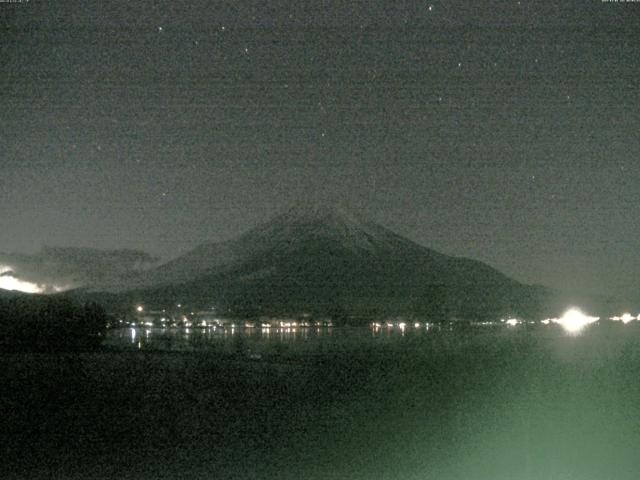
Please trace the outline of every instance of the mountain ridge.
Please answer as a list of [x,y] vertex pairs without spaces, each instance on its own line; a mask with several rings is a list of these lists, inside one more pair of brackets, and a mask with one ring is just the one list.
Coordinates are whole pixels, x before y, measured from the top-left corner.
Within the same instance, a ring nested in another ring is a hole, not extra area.
[[310,243],[330,242],[355,254],[367,252],[378,255],[397,255],[399,250],[410,256],[428,256],[436,267],[448,261],[458,264],[472,262],[480,268],[489,270],[505,279],[509,278],[494,269],[476,260],[445,255],[421,245],[359,215],[340,207],[330,206],[295,206],[254,227],[234,239],[201,244],[183,255],[145,272],[135,280],[137,288],[161,284],[172,284],[186,282],[200,276],[221,273],[232,270],[250,258],[275,252],[294,252]]
[[112,292],[129,302],[142,301],[160,306],[170,306],[180,302],[198,306],[216,305],[225,314],[247,317],[251,316],[307,313],[329,316],[341,312],[361,318],[379,315],[402,314],[432,317],[491,318],[501,315],[530,314],[536,309],[542,288],[527,286],[476,260],[446,255],[418,244],[364,217],[341,208],[321,206],[294,206],[231,240],[200,245],[183,255],[146,272]]

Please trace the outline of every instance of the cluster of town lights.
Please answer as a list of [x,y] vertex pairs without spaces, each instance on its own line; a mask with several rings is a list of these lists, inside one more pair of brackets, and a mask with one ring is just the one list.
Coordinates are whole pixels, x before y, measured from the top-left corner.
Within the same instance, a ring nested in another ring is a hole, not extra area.
[[[557,324],[564,328],[568,333],[577,333],[589,325],[599,320],[599,317],[595,317],[587,315],[577,308],[569,308],[560,318],[548,318],[540,321],[541,324],[548,325],[552,323]],[[515,318],[511,318],[506,320],[501,321],[512,328],[524,322]]]
[[[548,325],[553,323],[562,326],[568,333],[575,333],[579,332],[589,325],[597,322],[600,318],[584,314],[580,309],[574,307],[569,309],[560,318],[548,318],[540,321],[541,324]],[[374,322],[370,325],[377,331],[384,327],[389,328],[397,327],[403,332],[407,328],[408,324],[402,321],[398,322],[387,321],[383,323]],[[190,327],[193,325],[204,327],[221,327],[222,325],[217,321],[210,323],[203,319],[194,324],[186,315],[182,315],[182,322],[183,326]],[[314,322],[286,320],[288,321],[279,321],[277,325],[281,328],[289,329],[299,327],[308,327],[313,326]],[[609,317],[609,320],[627,324],[635,320],[640,321],[640,315],[634,316],[629,313],[625,313],[621,315]],[[526,322],[516,318],[501,319],[502,323],[510,327],[515,327]],[[429,323],[414,322],[413,326],[417,329],[424,326],[428,329],[432,325]],[[261,322],[257,324],[264,329],[272,328],[274,325],[268,322]],[[143,305],[137,305],[135,309],[137,313],[142,313],[146,310]],[[244,326],[248,328],[256,325],[251,322],[247,322]],[[495,322],[482,322],[481,325],[490,324],[496,325]],[[153,326],[152,322],[147,321],[144,325]],[[167,319],[163,317],[161,320],[162,324],[166,323]],[[331,326],[330,322],[324,326]],[[132,327],[136,324],[132,322]]]
[[[587,326],[599,320],[599,317],[588,316],[576,308],[570,308],[559,318],[551,318],[543,320],[540,323],[544,325],[548,325],[552,323],[557,324],[564,328],[568,333],[577,333]],[[529,323],[535,324],[535,321],[526,322],[517,318],[509,318],[500,320],[500,323],[492,322],[481,322],[475,324],[488,325],[496,325],[501,323],[509,327],[515,327],[522,324]],[[403,332],[407,325],[402,322],[395,324],[392,322],[387,322],[383,324],[375,322],[372,325],[375,330],[380,330],[384,325],[388,328],[399,327]],[[626,323],[636,318],[629,314],[625,314],[621,317],[612,317],[611,320],[619,320]],[[418,328],[423,325],[418,322],[413,327]],[[429,329],[430,323],[423,324]],[[636,319],[640,320],[640,314]]]
[[[576,308],[570,308],[561,318],[555,319],[548,319],[543,321],[542,323],[547,324],[552,322],[559,324],[567,331],[571,333],[577,333],[589,325],[596,322],[601,318],[586,315]],[[634,316],[629,313],[624,313],[623,315],[610,317],[609,320],[622,322],[622,323],[627,324],[635,320],[640,320],[640,315]]]

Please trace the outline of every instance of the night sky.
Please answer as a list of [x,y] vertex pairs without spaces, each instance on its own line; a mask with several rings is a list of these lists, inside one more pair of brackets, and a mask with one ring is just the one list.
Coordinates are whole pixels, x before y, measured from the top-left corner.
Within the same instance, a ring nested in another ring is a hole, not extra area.
[[44,245],[139,249],[169,259],[203,242],[229,239],[300,200],[340,203],[420,243],[445,253],[480,259],[521,281],[630,295],[640,283],[640,2],[604,2],[600,0],[472,1],[313,1],[287,0],[220,2],[209,1],[28,1],[0,4],[0,252],[35,253]]

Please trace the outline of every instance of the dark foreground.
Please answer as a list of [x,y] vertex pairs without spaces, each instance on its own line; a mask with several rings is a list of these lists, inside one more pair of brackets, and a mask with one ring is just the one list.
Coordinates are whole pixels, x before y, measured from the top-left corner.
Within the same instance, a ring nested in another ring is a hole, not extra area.
[[254,362],[242,356],[208,352],[175,353],[119,351],[76,354],[8,354],[0,356],[0,479],[201,479],[222,478],[255,479],[533,479],[636,479],[640,464],[640,328],[631,326],[594,327],[584,335],[570,338],[555,328],[536,331],[510,330],[438,333],[380,344],[372,342],[326,345],[314,352],[279,352]]

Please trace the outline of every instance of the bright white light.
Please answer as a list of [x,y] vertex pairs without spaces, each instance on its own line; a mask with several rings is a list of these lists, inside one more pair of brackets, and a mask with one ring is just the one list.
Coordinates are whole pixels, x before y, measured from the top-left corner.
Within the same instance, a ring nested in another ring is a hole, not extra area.
[[571,333],[575,333],[581,330],[588,325],[597,321],[600,317],[592,317],[586,315],[576,308],[570,308],[560,319],[551,319],[556,323],[560,324],[565,330]]
[[18,279],[11,275],[1,275],[4,273],[11,271],[8,267],[0,266],[0,289],[7,290],[19,291],[27,293],[42,293],[45,289],[39,285],[35,283],[25,281]]
[[137,312],[143,312],[144,308],[144,307],[140,305],[136,307]]
[[551,319],[545,319],[541,321],[542,324],[547,325],[551,322]]
[[628,313],[625,313],[621,316],[616,316],[610,317],[610,320],[615,321],[621,321],[625,324],[626,324],[636,319],[637,318]]
[[512,327],[515,326],[517,326],[520,322],[519,320],[514,318],[510,318],[505,321],[506,324]]
[[70,288],[70,286],[60,286],[48,284],[40,284],[16,278],[13,273],[14,269],[10,266],[4,265],[0,265],[0,289],[18,291],[28,293],[42,293],[61,292]]
[[621,318],[621,321],[625,324],[629,323],[630,322],[636,318],[632,316],[632,315],[628,313],[624,313]]

